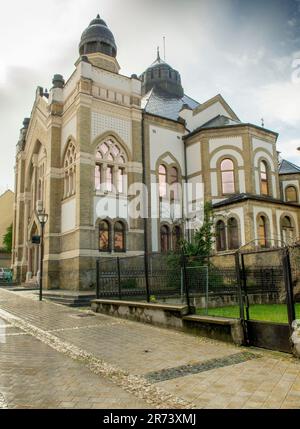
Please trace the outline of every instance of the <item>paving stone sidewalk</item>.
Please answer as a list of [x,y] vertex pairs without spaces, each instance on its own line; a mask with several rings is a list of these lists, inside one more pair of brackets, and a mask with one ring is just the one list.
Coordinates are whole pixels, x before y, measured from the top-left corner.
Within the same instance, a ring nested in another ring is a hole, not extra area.
[[[9,407],[88,407],[93,397],[93,407],[106,408],[118,407],[123,408],[158,406],[168,405],[205,408],[300,408],[300,362],[287,355],[236,347],[224,343],[152,326],[69,308],[45,301],[39,302],[21,294],[0,290],[0,312],[17,317],[25,326],[9,327],[11,334],[5,344],[0,344],[0,363],[5,361],[4,370],[0,369],[0,404],[6,401]],[[96,375],[90,365],[93,358],[99,361],[100,366],[111,365],[107,377],[100,369]],[[82,351],[86,354],[85,361],[76,361]],[[42,386],[50,385],[49,389],[43,387],[43,395],[39,395],[41,383],[43,379]],[[22,395],[32,387],[32,395]],[[73,359],[66,354],[64,349],[69,349]],[[60,382],[61,378],[66,382],[67,390]],[[26,368],[33,375],[26,374]]]

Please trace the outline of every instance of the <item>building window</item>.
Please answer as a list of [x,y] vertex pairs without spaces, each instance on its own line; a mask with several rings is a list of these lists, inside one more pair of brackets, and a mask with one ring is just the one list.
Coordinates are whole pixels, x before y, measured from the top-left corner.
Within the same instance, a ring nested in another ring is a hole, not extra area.
[[228,237],[228,249],[232,250],[234,249],[238,249],[240,245],[239,240],[239,234],[238,227],[238,223],[236,218],[230,218],[228,221],[227,227]]
[[99,227],[99,250],[105,252],[111,251],[110,250],[110,230],[109,223],[106,221],[104,220],[100,222]]
[[159,168],[158,173],[159,171],[159,193],[160,197],[162,197],[166,196],[167,186],[167,171],[165,166],[164,165],[160,165]]
[[259,246],[263,247],[267,247],[267,235],[266,220],[264,216],[262,216],[259,218],[258,225],[258,242]]
[[180,242],[182,237],[181,230],[180,226],[176,225],[177,226],[174,226],[172,233],[172,237],[173,251],[177,251],[180,250]]
[[217,251],[222,251],[226,250],[227,246],[226,245],[226,236],[225,223],[221,220],[219,220],[216,225],[216,247]]
[[222,189],[222,193],[225,194],[233,194],[235,191],[234,169],[234,167],[233,160],[229,159],[224,159],[221,163],[221,173]]
[[178,199],[178,188],[179,178],[178,171],[176,167],[171,167],[169,171],[169,178],[171,189],[171,200]]
[[261,161],[260,166],[260,182],[261,194],[264,195],[269,195],[268,176],[268,167],[266,162],[265,161]]
[[68,197],[75,194],[76,190],[76,150],[75,145],[71,142],[70,142],[67,149],[64,160],[64,198]]
[[281,227],[282,239],[285,244],[291,244],[292,240],[293,242],[294,234],[294,227],[293,229],[291,218],[288,216],[284,216],[281,222]]
[[124,252],[125,250],[125,229],[123,223],[119,221],[117,221],[114,226],[114,251],[117,252]]
[[170,248],[170,238],[169,229],[166,225],[162,225],[160,229],[161,250],[161,252],[168,252]]
[[296,202],[298,201],[297,192],[296,188],[293,186],[288,186],[285,191],[285,195],[287,203],[288,202]]
[[116,191],[122,193],[125,191],[124,186],[124,182],[126,171],[126,166],[127,158],[125,153],[120,146],[110,139],[98,145],[96,152],[95,181],[95,190],[98,190],[110,192],[114,192],[114,186],[116,187]]

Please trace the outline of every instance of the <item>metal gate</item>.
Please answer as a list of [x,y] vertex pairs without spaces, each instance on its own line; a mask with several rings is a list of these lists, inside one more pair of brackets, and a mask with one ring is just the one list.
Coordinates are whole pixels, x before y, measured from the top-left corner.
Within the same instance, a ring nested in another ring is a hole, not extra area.
[[295,307],[293,293],[292,274],[289,249],[285,246],[284,248],[240,251],[236,254],[236,267],[239,283],[240,297],[239,295],[240,307],[240,315],[244,328],[246,343],[249,345],[283,352],[292,353],[292,344],[290,339],[292,332],[292,323],[295,319]]

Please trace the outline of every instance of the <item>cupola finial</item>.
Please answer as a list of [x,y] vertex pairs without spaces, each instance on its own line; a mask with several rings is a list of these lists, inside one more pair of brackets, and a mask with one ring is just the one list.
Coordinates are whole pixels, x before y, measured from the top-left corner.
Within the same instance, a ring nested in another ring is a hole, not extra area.
[[159,45],[157,48],[157,61],[160,61],[160,56],[159,49]]

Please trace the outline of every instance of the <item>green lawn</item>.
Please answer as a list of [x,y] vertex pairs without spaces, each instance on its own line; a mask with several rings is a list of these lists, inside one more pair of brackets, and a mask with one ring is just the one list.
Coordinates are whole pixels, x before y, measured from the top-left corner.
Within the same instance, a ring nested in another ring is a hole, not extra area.
[[[272,321],[270,322],[288,323],[287,313],[287,309],[286,305],[282,304],[257,304],[255,305],[250,305],[249,311],[250,315],[250,319],[255,320]],[[239,318],[239,306],[229,306],[225,307],[212,308],[208,310],[208,314],[211,316],[227,317],[232,318]],[[300,303],[296,303],[296,316],[300,317]],[[204,315],[206,310],[197,308],[197,314]]]

